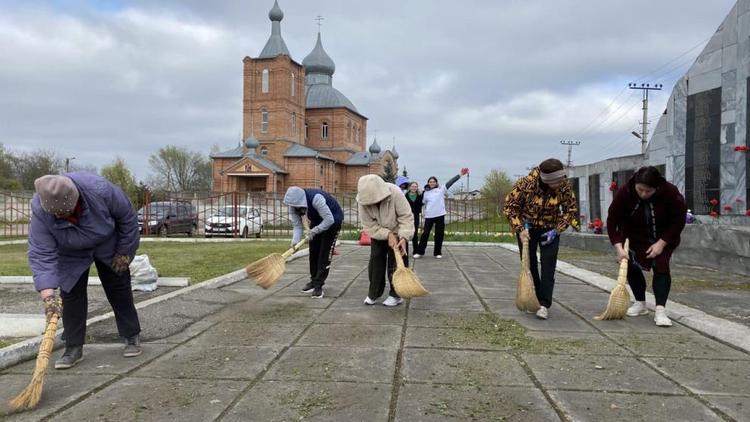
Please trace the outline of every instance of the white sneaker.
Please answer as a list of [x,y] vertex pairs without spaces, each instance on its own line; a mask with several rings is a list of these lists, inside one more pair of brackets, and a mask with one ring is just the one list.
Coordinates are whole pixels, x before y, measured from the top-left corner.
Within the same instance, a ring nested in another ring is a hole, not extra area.
[[545,307],[543,306],[542,305],[536,313],[536,316],[541,319],[546,320],[548,319],[548,309]]
[[667,316],[665,308],[662,306],[657,306],[655,312],[655,316],[654,321],[657,326],[666,327],[671,327],[672,323],[669,317]]
[[369,296],[367,296],[364,301],[364,304],[367,305],[375,305],[377,303],[376,301],[369,298]]
[[632,317],[638,316],[647,315],[649,312],[646,306],[645,302],[636,301],[627,309],[626,315]]
[[442,255],[435,255],[435,258],[438,259],[442,259]]
[[416,259],[420,258],[422,256],[419,254],[415,254],[417,253],[413,254],[413,258]]
[[396,306],[402,303],[404,299],[400,298],[397,298],[392,296],[388,296],[388,297],[383,303],[384,306],[388,306],[391,307]]

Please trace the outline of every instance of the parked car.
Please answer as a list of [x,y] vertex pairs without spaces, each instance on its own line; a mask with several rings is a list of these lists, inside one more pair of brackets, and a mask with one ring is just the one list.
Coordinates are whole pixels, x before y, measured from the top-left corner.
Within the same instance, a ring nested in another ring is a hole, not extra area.
[[143,235],[145,223],[148,227],[149,234],[157,234],[162,237],[177,233],[184,233],[189,236],[193,236],[197,234],[198,224],[198,217],[192,204],[188,202],[178,201],[167,201],[163,202],[152,202],[149,205],[138,210],[138,221],[140,232]]
[[261,215],[259,210],[248,206],[227,206],[218,210],[217,212],[207,219],[204,229],[205,231],[205,237],[220,236],[230,236],[237,234],[246,239],[252,235],[258,238],[261,238],[263,226]]

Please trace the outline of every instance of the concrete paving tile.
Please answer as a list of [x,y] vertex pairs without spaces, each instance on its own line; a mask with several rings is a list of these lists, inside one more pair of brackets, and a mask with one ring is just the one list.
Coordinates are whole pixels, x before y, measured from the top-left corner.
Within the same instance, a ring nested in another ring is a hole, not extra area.
[[682,394],[682,391],[677,386],[647,366],[632,357],[616,356],[560,355],[524,355],[524,359],[530,368],[545,388],[550,389],[575,389],[601,391],[645,392]]
[[568,417],[576,421],[651,421],[655,422],[668,421],[722,421],[716,414],[697,400],[687,396],[675,396],[653,395],[640,393],[636,394],[578,391],[549,391],[550,395]]
[[300,293],[293,296],[276,295],[268,298],[263,302],[267,303],[281,305],[290,305],[305,308],[323,309],[329,306],[334,300],[334,298],[325,296],[322,298],[313,298],[308,294]]
[[668,330],[661,333],[641,333],[635,332],[627,334],[612,334],[613,338],[635,352],[638,356],[655,357],[667,357],[690,358],[750,360],[750,354],[735,349],[719,342],[697,334],[672,333]]
[[433,349],[414,349],[408,348],[404,350],[401,373],[404,382],[412,382],[435,383],[457,385],[532,386],[532,382],[516,358],[507,352],[497,351],[441,350]]
[[[153,315],[146,317],[139,315],[142,329],[140,336],[142,341],[147,342],[166,338],[180,333],[196,321],[195,319],[179,316],[165,314],[158,317]],[[87,343],[110,343],[121,342],[122,340],[119,336],[114,317],[106,320],[98,322],[87,327]]]
[[90,375],[83,377],[72,375],[63,375],[45,378],[43,393],[38,407],[33,410],[8,416],[10,409],[7,402],[13,398],[25,388],[31,380],[31,373],[24,374],[12,374],[0,375],[0,419],[4,421],[21,422],[36,421],[49,416],[63,407],[85,395],[92,390],[115,378],[115,375]]
[[340,347],[292,347],[276,362],[265,376],[263,380],[328,381],[372,382],[387,383],[392,382],[396,359],[396,349]]
[[322,312],[322,309],[317,309],[302,307],[295,304],[287,304],[264,302],[249,302],[235,305],[227,312],[225,320],[229,322],[249,322],[279,324],[287,324],[308,323],[314,320],[315,317]]
[[660,371],[697,394],[721,394],[750,396],[750,366],[747,361],[734,361],[724,360],[718,361],[672,358],[645,358],[646,361],[652,364]]
[[491,311],[497,313],[500,317],[514,319],[528,329],[542,331],[564,331],[595,332],[596,330],[576,315],[559,306],[552,306],[549,310],[549,318],[546,320],[538,319],[535,314],[522,312],[517,309],[515,303],[515,296],[511,299],[484,299]]
[[468,283],[462,282],[440,283],[435,283],[434,280],[423,280],[424,287],[432,294],[446,294],[461,296],[473,296],[474,292]]
[[403,324],[405,316],[405,306],[400,306],[393,308],[384,306],[380,303],[369,307],[360,302],[356,307],[349,308],[345,307],[335,307],[336,303],[330,308],[323,312],[317,319],[317,323],[336,324],[354,324],[377,325],[396,325]]
[[405,342],[405,346],[410,347],[439,347],[444,348],[469,349],[506,350],[508,346],[492,344],[482,338],[479,338],[468,331],[461,328],[436,328],[408,327]]
[[253,387],[222,420],[241,422],[250,420],[265,421],[296,421],[300,420],[313,421],[387,421],[391,391],[391,384],[371,384],[328,382],[288,382],[264,381]]
[[480,297],[484,299],[494,298],[501,299],[514,299],[516,294],[516,290],[515,286],[498,285],[496,286],[490,287],[474,286],[476,290]]
[[223,322],[218,324],[211,329],[191,340],[187,344],[193,346],[201,346],[205,347],[220,346],[265,346],[269,345],[282,346],[290,345],[299,335],[304,329],[306,325],[300,324],[260,324],[233,322]]
[[94,421],[164,421],[168,420],[204,422],[215,419],[247,385],[247,382],[210,380],[188,380],[145,378],[126,378],[113,384],[53,418],[52,421],[75,421],[79,420]]
[[410,309],[441,310],[485,311],[483,306],[476,296],[462,295],[464,296],[450,295],[446,295],[437,293],[433,293],[426,296],[412,299],[410,305]]
[[540,391],[534,388],[522,387],[464,386],[423,385],[407,383],[400,389],[395,420],[401,422],[466,421],[493,421],[504,420],[518,422],[532,422],[559,421],[558,416]]
[[738,421],[745,421],[750,420],[750,397],[711,396],[702,396],[702,398],[706,400],[719,409]]
[[216,303],[223,304],[234,303],[246,300],[251,296],[246,294],[240,294],[236,292],[231,292],[219,289],[201,288],[203,289],[197,289],[183,295],[182,298],[202,302]]
[[218,345],[210,347],[187,345],[183,345],[174,349],[135,372],[135,376],[171,378],[195,378],[207,380],[214,379],[231,379],[250,380],[257,376],[281,352],[282,348],[277,346],[257,346],[253,347],[237,346],[222,346]]
[[[127,358],[122,357],[123,344],[100,344],[84,346],[84,360],[74,367],[66,370],[57,370],[53,369],[54,360],[58,359],[63,353],[62,349],[55,351],[50,358],[50,367],[47,373],[50,377],[74,375],[81,375],[85,376],[105,374],[123,374],[162,354],[172,346],[165,344],[159,344],[143,343],[142,348],[143,352],[139,357]],[[17,374],[32,374],[35,364],[35,360],[31,360],[9,368],[6,372]]]
[[179,344],[184,342],[208,329],[217,323],[222,317],[216,314],[197,321],[189,325],[182,331],[176,334],[163,338],[151,340],[149,343],[156,343]]
[[601,355],[610,356],[614,355],[625,356],[633,356],[634,354],[611,340],[598,333],[555,331],[530,331],[526,331],[526,335],[534,339],[541,340],[538,344],[533,345],[523,352],[525,353],[538,354],[572,354]]
[[316,324],[311,326],[299,340],[296,345],[299,346],[338,346],[344,344],[350,347],[369,347],[397,349],[400,345],[402,326],[398,325],[366,325]]
[[411,327],[431,327],[436,328],[459,327],[464,326],[468,320],[475,318],[485,312],[473,311],[449,310],[437,310],[409,309],[407,325]]

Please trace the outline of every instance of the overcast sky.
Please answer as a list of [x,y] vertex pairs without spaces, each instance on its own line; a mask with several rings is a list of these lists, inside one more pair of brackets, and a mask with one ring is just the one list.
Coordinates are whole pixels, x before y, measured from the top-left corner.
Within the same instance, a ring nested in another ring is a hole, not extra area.
[[[401,163],[420,182],[432,174],[443,180],[465,166],[472,170],[471,187],[476,189],[489,169],[499,168],[514,176],[549,156],[566,159],[562,138],[583,141],[573,152],[573,162],[580,164],[613,156],[639,153],[641,144],[629,132],[639,130],[640,92],[626,90],[628,82],[664,83],[665,91],[653,95],[649,113],[654,126],[676,79],[684,73],[734,4],[734,0],[638,0],[628,1],[574,0],[385,0],[364,2],[345,0],[279,0],[284,14],[281,31],[294,60],[301,62],[314,46],[317,14],[324,17],[322,33],[324,47],[335,62],[334,86],[346,95],[369,120],[367,137],[370,144],[376,128],[379,145],[390,148],[394,136]],[[101,167],[122,156],[140,180],[149,176],[148,157],[160,147],[172,144],[207,153],[213,144],[227,150],[237,145],[241,126],[242,57],[258,55],[270,33],[270,0],[0,1],[0,143],[17,152],[48,146],[64,156],[76,156],[76,163]]]

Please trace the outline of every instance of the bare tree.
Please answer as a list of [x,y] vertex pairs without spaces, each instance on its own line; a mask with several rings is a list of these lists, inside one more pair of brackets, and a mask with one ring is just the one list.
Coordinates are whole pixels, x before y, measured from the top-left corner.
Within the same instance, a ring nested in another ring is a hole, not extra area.
[[211,163],[209,158],[198,152],[190,151],[184,148],[169,145],[159,149],[158,153],[150,155],[149,163],[153,172],[148,183],[158,189],[173,191],[196,191],[209,189],[211,182]]

